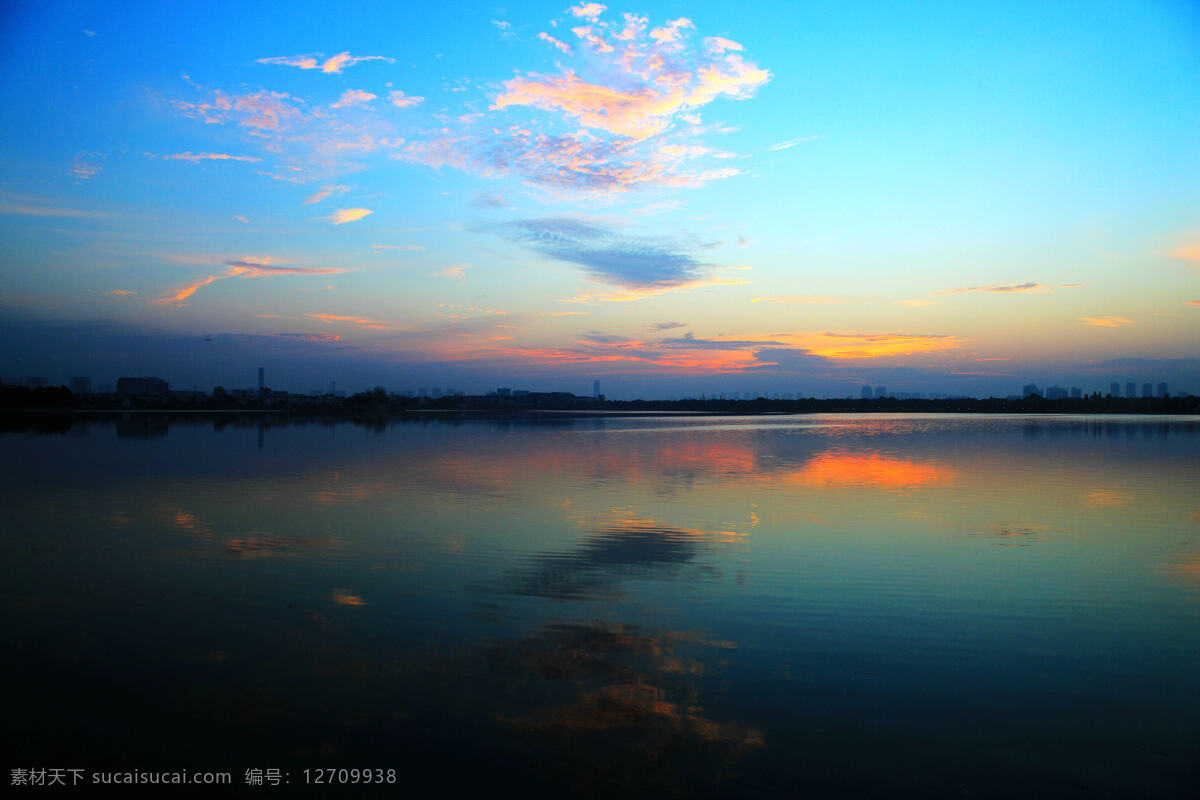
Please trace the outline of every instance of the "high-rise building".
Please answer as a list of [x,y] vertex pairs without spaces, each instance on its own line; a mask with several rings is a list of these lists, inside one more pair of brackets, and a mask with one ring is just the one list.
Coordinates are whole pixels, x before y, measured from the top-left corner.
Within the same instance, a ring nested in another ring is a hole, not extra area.
[[1124,395],[1128,398],[1134,398],[1137,396],[1136,391],[1136,383],[1132,382],[1126,382],[1126,395]]
[[1041,396],[1041,391],[1036,384],[1030,383],[1022,387],[1022,396],[1026,398],[1035,395]]
[[258,394],[261,395],[264,393],[264,368],[260,366],[258,369]]
[[1048,399],[1063,399],[1067,397],[1069,392],[1064,388],[1056,385],[1052,385],[1047,388],[1044,396]]
[[1142,397],[1153,397],[1153,383],[1147,382],[1143,383],[1142,390]]
[[43,376],[26,376],[24,382],[27,387],[34,388],[39,388],[47,386],[48,382],[47,378]]
[[592,392],[592,396],[596,398],[600,397],[600,382],[597,378],[593,382]]
[[875,389],[875,397],[879,398],[888,396],[888,392],[886,386],[877,386]]
[[1071,387],[1070,394],[1071,398],[1076,399],[1080,399],[1082,396],[1082,390],[1078,387]]
[[92,390],[92,381],[91,377],[81,376],[72,376],[69,380],[69,389],[74,394],[90,394]]
[[1159,397],[1168,397],[1168,384],[1165,382],[1159,382],[1157,389],[1157,393]]
[[873,391],[872,387],[868,386],[863,386],[861,392],[861,398],[865,399],[869,399],[873,397]]
[[1110,396],[1115,398],[1120,396],[1120,384],[1117,382],[1110,383],[1110,388],[1109,392]]

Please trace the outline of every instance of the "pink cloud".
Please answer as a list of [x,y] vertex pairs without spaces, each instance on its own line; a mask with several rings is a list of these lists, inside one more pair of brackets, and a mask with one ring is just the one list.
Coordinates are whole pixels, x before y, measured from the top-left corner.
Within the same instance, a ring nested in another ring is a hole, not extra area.
[[[591,23],[571,29],[588,46],[573,49],[546,33],[539,36],[569,57],[556,74],[522,73],[504,82],[485,119],[463,118],[461,128],[443,128],[428,138],[409,141],[394,157],[494,176],[514,174],[534,184],[583,191],[619,191],[641,186],[694,186],[740,173],[735,167],[704,165],[702,161],[733,155],[699,144],[695,138],[702,133],[695,111],[719,98],[746,99],[771,78],[770,73],[744,58],[729,40],[707,40],[702,47],[681,34],[694,26],[688,18],[677,18],[647,34],[647,18],[626,14],[622,23],[599,21],[600,4],[581,4],[570,13]],[[530,108],[551,113],[551,118],[530,119]]]
[[115,289],[104,292],[105,295],[120,296],[126,296],[135,295],[138,293],[135,291],[119,289]]
[[293,99],[286,93],[261,91],[238,95],[231,95],[218,90],[214,92],[212,101],[194,103],[183,101],[176,101],[174,106],[188,116],[198,118],[209,124],[221,124],[235,119],[240,126],[263,131],[278,132],[303,119],[304,115],[298,107],[287,101]]
[[191,153],[190,151],[176,154],[160,156],[164,160],[179,160],[190,161],[194,163],[201,161],[212,160],[221,160],[251,162],[258,162],[263,159],[251,156],[240,156],[221,153],[211,153],[207,152],[197,153]]
[[393,106],[401,108],[408,108],[413,107],[423,102],[425,98],[421,96],[406,96],[403,91],[394,90],[390,92],[390,100]]
[[471,266],[470,262],[453,265],[433,274],[436,277],[442,277],[465,281],[466,277],[465,272]]
[[345,51],[327,59],[320,54],[310,55],[284,56],[258,59],[257,63],[293,66],[302,69],[320,69],[323,73],[338,74],[345,68],[361,62],[379,60],[394,64],[395,59],[381,56],[353,56]]
[[538,38],[549,43],[564,53],[571,53],[571,46],[544,32],[538,33]]
[[578,18],[582,18],[590,20],[594,22],[598,20],[599,16],[608,8],[605,5],[593,2],[581,2],[578,6],[570,7],[567,12]]
[[330,108],[341,108],[368,105],[372,100],[377,99],[377,95],[361,90],[355,89],[351,89],[343,92],[338,101],[332,104]]

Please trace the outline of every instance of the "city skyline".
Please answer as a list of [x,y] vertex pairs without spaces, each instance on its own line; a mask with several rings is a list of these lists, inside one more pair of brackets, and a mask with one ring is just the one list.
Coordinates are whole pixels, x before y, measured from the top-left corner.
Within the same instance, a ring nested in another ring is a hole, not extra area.
[[272,389],[452,386],[471,392],[507,386],[588,394],[598,382],[612,398],[653,398],[717,392],[778,392],[844,398],[871,389],[1007,397],[1028,383],[1103,392],[1111,383],[1168,384],[1175,393],[1200,393],[1200,227],[1193,188],[1200,183],[1200,10],[1186,2],[1120,2],[1098,15],[1089,6],[831,5],[676,3],[527,3],[506,10],[480,4],[232,5],[199,15],[159,5],[77,3],[50,8],[30,3],[6,7],[0,90],[7,123],[0,134],[1,374],[115,383],[119,376],[158,375],[177,387],[255,387],[260,364]]

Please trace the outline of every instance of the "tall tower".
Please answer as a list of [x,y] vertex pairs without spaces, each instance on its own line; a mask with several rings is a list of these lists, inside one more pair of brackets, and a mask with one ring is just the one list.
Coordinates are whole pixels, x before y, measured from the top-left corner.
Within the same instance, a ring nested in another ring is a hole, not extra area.
[[600,381],[596,378],[593,382],[593,397],[598,398],[600,394]]
[[258,369],[258,394],[261,396],[264,392],[264,368],[260,366]]

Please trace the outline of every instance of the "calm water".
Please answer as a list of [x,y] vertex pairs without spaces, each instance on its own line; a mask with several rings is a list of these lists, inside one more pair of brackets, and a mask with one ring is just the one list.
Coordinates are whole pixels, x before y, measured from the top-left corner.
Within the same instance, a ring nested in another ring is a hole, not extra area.
[[1197,418],[856,416],[496,420],[267,425],[232,417],[175,420],[137,415],[45,432],[0,432],[5,662],[10,766],[215,769],[283,768],[297,781],[304,767],[396,768],[404,789],[540,794],[691,796],[1191,796],[1200,775],[1200,422]]

